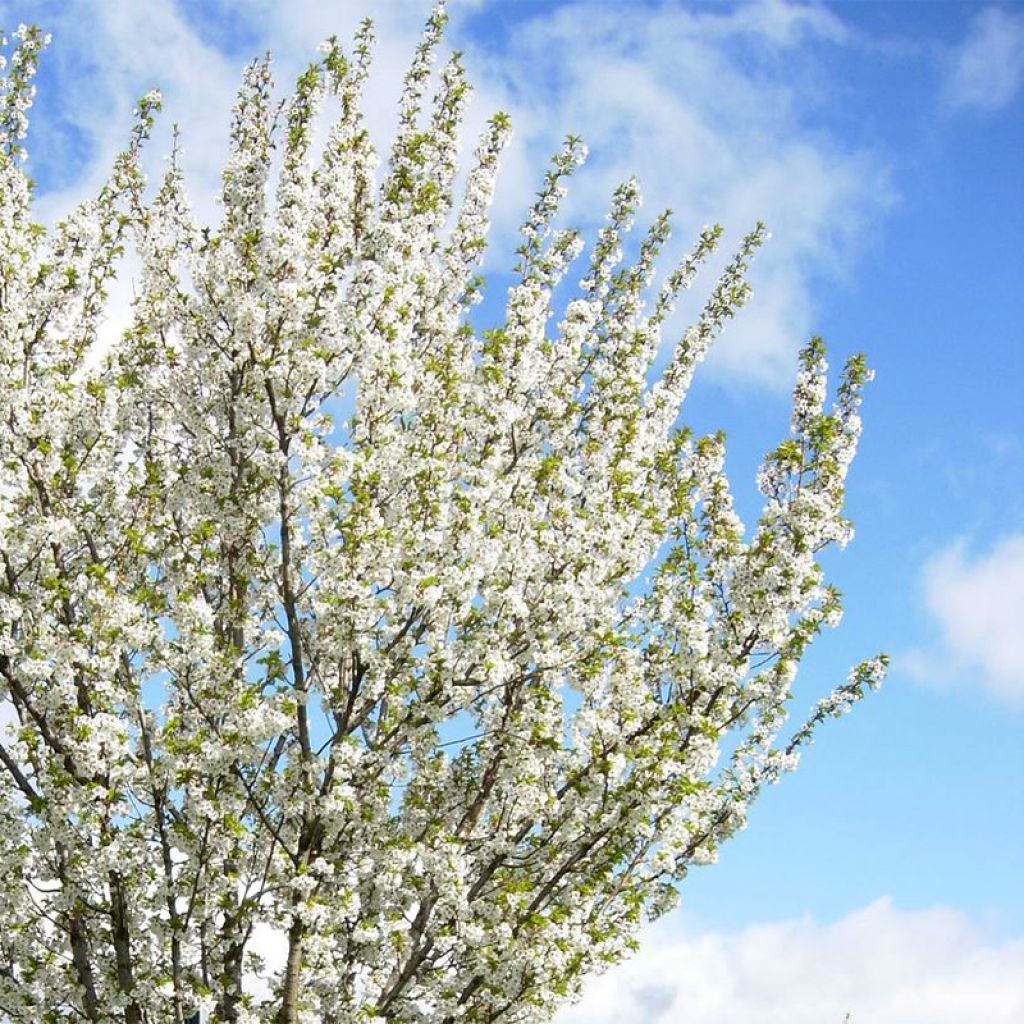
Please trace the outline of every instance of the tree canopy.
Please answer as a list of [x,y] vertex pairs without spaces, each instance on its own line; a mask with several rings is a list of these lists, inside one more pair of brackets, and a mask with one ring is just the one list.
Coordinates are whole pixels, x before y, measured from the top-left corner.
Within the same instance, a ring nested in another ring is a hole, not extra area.
[[[525,225],[501,325],[478,331],[468,313],[484,285],[477,275],[508,118],[493,117],[460,179],[459,129],[468,90],[458,55],[434,72],[445,16],[437,5],[406,77],[391,156],[380,164],[359,107],[372,49],[369,23],[347,50],[331,38],[282,107],[274,103],[269,58],[248,65],[237,98],[216,226],[195,222],[176,149],[160,182],[150,189],[139,161],[160,104],[156,92],[142,98],[133,134],[103,187],[48,231],[35,223],[22,156],[41,32],[22,27],[14,35],[0,93],[0,688],[9,721],[0,748],[0,1015],[9,1021],[184,1022],[198,1009],[214,1021],[340,1024],[546,1021],[590,973],[630,953],[642,922],[671,908],[690,865],[710,863],[763,787],[793,767],[819,721],[840,714],[882,679],[884,657],[862,663],[794,729],[785,726],[796,668],[812,639],[840,618],[839,594],[824,581],[818,553],[849,538],[843,483],[857,444],[864,358],[851,358],[828,405],[824,345],[815,338],[801,351],[789,436],[767,454],[757,483],[766,502],[750,532],[738,519],[724,472],[724,436],[695,437],[678,419],[693,374],[721,327],[749,297],[744,272],[767,234],[760,224],[746,237],[657,376],[652,370],[677,298],[720,242],[721,228],[703,229],[690,253],[654,287],[656,260],[670,233],[665,213],[633,245],[628,236],[641,197],[633,180],[615,190],[608,219],[587,252],[578,231],[554,227],[567,180],[586,153],[575,137],[553,158]],[[140,260],[130,328],[109,347],[96,343],[111,281],[127,248]],[[582,263],[581,292],[558,309],[553,292]],[[324,104],[332,111],[322,139],[314,134]]]

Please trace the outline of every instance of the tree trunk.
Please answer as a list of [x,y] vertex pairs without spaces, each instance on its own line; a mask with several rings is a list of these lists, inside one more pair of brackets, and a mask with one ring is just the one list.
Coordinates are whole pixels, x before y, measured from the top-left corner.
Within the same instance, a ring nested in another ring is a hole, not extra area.
[[128,1000],[124,1013],[125,1024],[143,1024],[143,1015],[137,1001],[132,994],[134,989],[134,974],[131,951],[127,904],[122,879],[116,872],[112,871],[109,875],[111,894],[111,910],[112,938],[114,947],[118,987]]
[[301,973],[303,950],[304,926],[299,917],[294,917],[288,935],[288,954],[282,990],[281,1004],[275,1024],[296,1024],[298,1017]]

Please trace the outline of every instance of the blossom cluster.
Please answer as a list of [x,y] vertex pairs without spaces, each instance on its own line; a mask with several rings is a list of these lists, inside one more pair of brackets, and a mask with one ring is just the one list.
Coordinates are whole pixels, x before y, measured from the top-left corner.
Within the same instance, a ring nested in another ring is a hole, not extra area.
[[[235,108],[217,226],[195,222],[176,149],[154,189],[139,164],[161,98],[142,97],[135,129],[102,189],[47,233],[31,221],[31,189],[18,160],[41,35],[20,29],[3,85],[0,133],[0,694],[14,720],[0,743],[0,1012],[7,1020],[186,1021],[194,1012],[241,1023],[544,1022],[587,976],[630,953],[642,922],[671,908],[690,865],[712,862],[762,787],[790,769],[820,720],[843,712],[881,679],[882,660],[864,664],[792,733],[784,725],[797,667],[810,642],[839,618],[839,594],[823,580],[819,552],[851,535],[842,513],[845,477],[861,431],[857,408],[868,372],[860,356],[848,362],[830,408],[821,341],[803,349],[789,436],[767,455],[759,480],[766,506],[749,534],[733,508],[721,434],[697,438],[677,423],[691,378],[716,335],[750,296],[744,273],[767,232],[759,225],[745,238],[657,380],[652,372],[677,299],[722,239],[711,226],[647,304],[670,224],[666,214],[632,247],[639,186],[623,183],[587,257],[580,233],[555,226],[566,183],[586,154],[575,137],[556,155],[527,218],[502,324],[480,332],[469,318],[508,118],[490,120],[457,195],[460,123],[469,90],[457,55],[435,70],[445,17],[437,5],[403,84],[396,141],[380,162],[359,109],[373,41],[366,23],[349,51],[328,39],[283,108],[275,104],[269,57],[246,68]],[[106,351],[96,352],[107,288],[128,245],[142,263],[130,329]],[[583,257],[581,293],[557,311],[554,291]],[[266,964],[265,935],[278,936],[282,963]],[[319,117],[333,110],[322,146],[313,144]]]

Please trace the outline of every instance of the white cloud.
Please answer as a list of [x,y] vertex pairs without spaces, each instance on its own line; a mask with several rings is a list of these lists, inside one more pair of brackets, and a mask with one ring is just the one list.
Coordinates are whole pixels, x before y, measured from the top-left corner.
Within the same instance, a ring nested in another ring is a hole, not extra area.
[[809,917],[743,928],[737,931],[696,931],[674,921],[661,922],[649,931],[636,958],[590,983],[581,1004],[562,1012],[555,1024],[761,1024],[841,1024],[849,1012],[851,1024],[1015,1024],[1024,1018],[1024,940],[996,942],[989,939],[962,913],[945,907],[908,912],[894,907],[888,899],[880,899],[832,924],[821,925]]
[[1014,100],[1024,80],[1024,12],[990,7],[977,13],[972,21],[965,39],[954,55],[949,67],[949,75],[946,85],[946,100],[953,109],[993,111],[1003,108]]
[[[542,12],[518,25],[515,37],[486,50],[466,34],[466,25],[507,13],[498,0],[455,0],[450,42],[465,49],[476,91],[465,138],[467,151],[485,118],[496,108],[510,110],[517,136],[503,164],[490,265],[504,270],[512,261],[513,233],[538,184],[547,157],[568,130],[584,135],[593,160],[578,176],[568,200],[571,218],[593,226],[603,216],[612,186],[634,172],[642,179],[650,215],[666,205],[676,209],[677,238],[666,258],[665,268],[688,247],[702,224],[719,219],[728,229],[726,248],[763,218],[775,235],[752,272],[756,298],[727,332],[711,362],[731,379],[785,387],[792,380],[794,351],[816,327],[815,280],[841,275],[852,266],[864,237],[892,199],[879,155],[852,151],[811,124],[812,106],[828,102],[828,70],[820,52],[850,43],[845,23],[821,5],[775,0],[696,11],[674,3],[638,10],[586,0]],[[164,90],[164,130],[174,120],[183,124],[184,163],[195,204],[202,217],[216,219],[215,196],[239,70],[237,55],[227,56],[170,0],[138,4],[45,3],[37,17],[52,29],[66,76],[59,85],[75,100],[68,116],[90,145],[91,161],[75,184],[43,197],[41,214],[48,220],[96,186],[125,140],[133,98],[156,84]],[[369,125],[384,150],[390,137],[400,81],[429,5],[428,0],[392,0],[335,6],[304,0],[283,5],[264,0],[224,0],[210,9],[211,18],[242,19],[256,50],[273,49],[282,88],[313,55],[316,43],[333,31],[346,39],[364,14],[372,14],[377,26],[377,57],[367,96]],[[691,317],[714,280],[710,267],[681,313]],[[166,133],[151,145],[153,171],[167,147]]]
[[[848,35],[842,21],[822,7],[780,1],[693,11],[686,5],[654,5],[641,14],[629,6],[576,2],[527,21],[494,59],[489,52],[476,68],[490,96],[506,100],[516,131],[517,176],[499,191],[499,223],[517,216],[535,186],[536,170],[522,178],[523,167],[537,168],[567,130],[581,134],[590,146],[591,162],[571,185],[568,208],[572,219],[599,220],[613,185],[634,173],[641,179],[650,216],[663,207],[674,208],[678,239],[672,253],[682,253],[702,224],[718,220],[727,227],[729,247],[760,218],[766,221],[774,236],[753,270],[754,301],[730,327],[711,360],[730,377],[787,386],[793,375],[793,352],[815,328],[815,280],[841,275],[851,267],[870,227],[893,199],[879,155],[847,149],[840,141],[809,127],[811,111],[828,102],[827,48],[845,44]],[[685,307],[690,316],[712,278],[707,274]]]
[[926,607],[941,631],[941,649],[936,651],[914,650],[902,658],[903,667],[923,681],[943,685],[957,679],[971,678],[994,698],[1013,704],[1024,704],[1024,533],[1002,539],[986,554],[972,556],[961,541],[930,558],[923,571],[923,588]]
[[[163,110],[148,152],[150,169],[158,174],[169,145],[171,123],[179,123],[188,191],[201,218],[216,219],[215,202],[226,152],[233,105],[245,62],[271,51],[278,97],[286,96],[299,73],[317,56],[317,45],[334,34],[346,45],[365,16],[373,17],[376,40],[371,80],[364,94],[364,108],[379,149],[387,152],[402,80],[430,7],[430,0],[359,0],[341,7],[312,0],[295,0],[285,5],[272,0],[217,0],[204,10],[203,31],[176,0],[150,0],[142,5],[119,0],[97,6],[92,0],[46,0],[34,17],[53,35],[53,44],[43,61],[58,63],[58,87],[64,91],[63,115],[88,141],[91,158],[77,181],[42,198],[43,213],[53,216],[92,191],[107,174],[114,154],[126,144],[136,97],[154,87],[163,93]],[[241,53],[228,34],[233,23],[243,23],[252,44]],[[474,5],[474,0],[455,0],[451,5],[455,13]]]
[[[225,155],[232,97],[242,69],[200,38],[175,4],[165,0],[144,4],[114,3],[97,6],[84,0],[47,8],[37,16],[54,38],[51,50],[43,59],[54,62],[58,87],[63,91],[62,116],[83,134],[91,157],[78,178],[59,191],[43,194],[40,211],[50,220],[93,191],[107,175],[115,153],[124,148],[132,122],[132,109],[138,97],[155,86],[165,93],[165,122],[149,153],[151,170],[160,173],[162,156],[168,148],[170,122],[182,121],[187,166],[202,215],[211,213],[212,184],[216,182]],[[38,126],[34,126],[28,143],[31,153]],[[45,135],[37,144],[47,145]]]
[[[172,123],[181,125],[182,159],[190,201],[201,222],[214,223],[219,219],[217,196],[227,148],[232,109],[245,60],[272,48],[279,94],[283,96],[301,69],[316,56],[316,44],[333,32],[350,37],[365,11],[350,10],[340,17],[319,5],[298,0],[285,11],[265,0],[223,0],[216,13],[243,17],[261,39],[243,59],[227,55],[202,34],[174,0],[151,0],[145,4],[114,2],[97,6],[89,0],[70,0],[61,4],[45,2],[34,16],[54,38],[45,59],[56,73],[55,86],[62,91],[61,117],[65,124],[54,126],[36,114],[28,147],[44,161],[63,148],[59,133],[69,125],[81,135],[88,157],[76,178],[41,194],[35,212],[44,223],[53,223],[79,201],[96,193],[108,174],[115,154],[126,145],[136,99],[154,86],[163,94],[163,110],[143,162],[152,179],[159,178],[170,144]],[[417,0],[396,0],[376,15],[381,25],[373,87],[367,90],[370,123],[381,146],[386,146],[403,73],[418,35],[418,15],[427,8]],[[105,349],[129,324],[138,262],[130,252],[111,285],[98,349]]]

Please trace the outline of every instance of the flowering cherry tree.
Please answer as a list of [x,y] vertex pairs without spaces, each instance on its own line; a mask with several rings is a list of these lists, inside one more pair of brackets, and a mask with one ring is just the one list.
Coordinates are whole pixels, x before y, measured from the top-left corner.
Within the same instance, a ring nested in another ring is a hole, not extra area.
[[[147,189],[139,157],[160,101],[154,92],[140,101],[135,129],[102,189],[48,231],[33,222],[22,148],[41,33],[22,26],[8,43],[0,103],[0,693],[6,721],[0,752],[0,1014],[9,1022],[215,1022],[544,1022],[593,972],[630,954],[642,922],[669,909],[690,866],[712,861],[763,786],[793,767],[819,721],[841,713],[881,680],[884,658],[863,663],[794,730],[784,726],[794,676],[806,647],[841,611],[815,556],[851,533],[842,513],[844,478],[857,443],[864,360],[850,360],[827,409],[824,347],[815,339],[801,353],[789,436],[765,458],[758,483],[766,504],[751,532],[738,519],[723,470],[723,436],[696,437],[676,423],[694,371],[721,327],[749,297],[744,274],[766,231],[748,234],[656,380],[651,369],[675,300],[719,242],[720,228],[704,229],[689,255],[653,289],[654,262],[670,231],[660,215],[625,260],[626,235],[641,199],[632,180],[615,190],[608,219],[586,256],[578,233],[552,227],[566,183],[585,151],[573,137],[555,157],[526,220],[502,323],[480,332],[469,319],[507,118],[492,118],[458,187],[457,136],[468,89],[457,56],[432,71],[445,19],[437,6],[406,77],[391,157],[379,167],[359,110],[372,42],[368,23],[347,52],[332,38],[281,108],[274,103],[268,59],[247,67],[237,99],[216,227],[201,227],[191,215],[176,149],[161,182]],[[112,346],[96,346],[109,283],[128,245],[141,260],[131,326]],[[580,261],[582,290],[556,313],[552,292]],[[335,110],[322,143],[313,136],[325,101]]]

